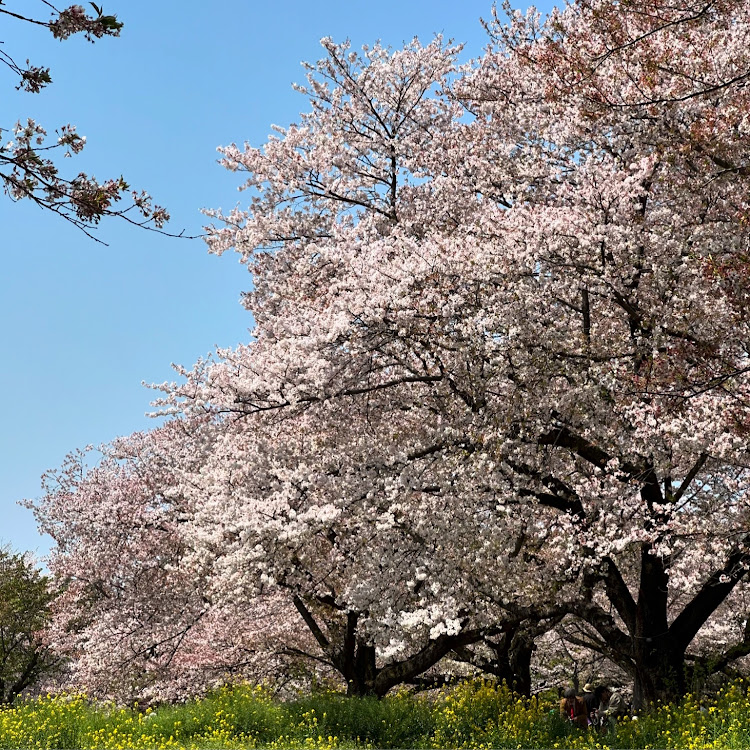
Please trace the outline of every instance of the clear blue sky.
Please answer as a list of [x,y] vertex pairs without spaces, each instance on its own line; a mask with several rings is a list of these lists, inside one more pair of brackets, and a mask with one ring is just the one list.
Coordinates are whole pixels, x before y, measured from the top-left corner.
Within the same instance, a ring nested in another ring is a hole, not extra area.
[[[299,62],[321,58],[320,37],[349,38],[358,46],[378,39],[396,47],[415,36],[428,41],[437,32],[466,44],[465,60],[479,55],[488,40],[478,19],[490,16],[491,0],[327,0],[274,3],[234,0],[186,3],[182,0],[104,0],[104,12],[115,13],[126,24],[119,39],[55,41],[47,31],[0,16],[0,42],[17,61],[50,66],[54,84],[37,96],[14,91],[15,79],[0,69],[3,100],[0,128],[31,115],[51,130],[71,121],[89,141],[82,155],[61,164],[65,169],[91,172],[100,179],[123,175],[133,187],[146,189],[171,212],[170,231],[199,234],[202,226],[201,207],[230,208],[244,197],[236,192],[240,179],[216,165],[216,146],[233,142],[265,143],[271,124],[288,125],[307,109],[306,101],[290,87],[304,78]],[[0,275],[0,390],[5,394],[0,433],[0,539],[18,549],[47,553],[51,540],[38,536],[32,513],[16,504],[19,499],[39,496],[41,473],[60,464],[68,451],[90,444],[96,445],[154,424],[146,415],[153,394],[140,383],[172,380],[171,362],[189,365],[218,346],[232,346],[247,339],[252,320],[239,303],[240,293],[250,287],[250,277],[234,256],[210,257],[202,240],[175,240],[112,221],[103,223],[97,235],[109,245],[96,244],[66,222],[29,204],[14,204],[0,195],[0,218],[3,266]],[[39,0],[19,0],[5,7],[48,17]]]

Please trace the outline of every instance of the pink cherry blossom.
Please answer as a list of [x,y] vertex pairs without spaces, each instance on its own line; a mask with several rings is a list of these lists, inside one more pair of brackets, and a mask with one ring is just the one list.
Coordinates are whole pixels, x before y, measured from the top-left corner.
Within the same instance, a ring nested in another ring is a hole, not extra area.
[[[248,208],[209,212],[208,245],[217,254],[234,248],[253,275],[253,289],[244,299],[256,322],[250,342],[179,371],[180,382],[163,385],[159,407],[171,420],[147,438],[122,475],[116,445],[106,463],[52,489],[37,509],[44,528],[58,540],[54,569],[74,580],[101,566],[106,587],[125,578],[84,557],[106,549],[90,535],[123,533],[116,507],[130,503],[126,518],[159,518],[118,537],[133,607],[141,595],[136,581],[172,575],[179,604],[158,598],[168,623],[201,611],[195,582],[218,610],[270,596],[307,625],[308,646],[286,645],[336,668],[354,691],[380,693],[392,677],[412,677],[451,651],[478,665],[509,635],[538,640],[536,674],[550,676],[553,649],[565,649],[574,661],[597,654],[633,681],[636,705],[685,692],[687,674],[728,669],[750,653],[747,607],[750,403],[749,249],[750,7],[734,0],[710,4],[577,0],[543,20],[534,11],[488,22],[491,45],[473,64],[458,65],[459,48],[414,41],[398,52],[375,46],[360,53],[324,38],[325,59],[308,68],[309,111],[298,124],[278,129],[264,147],[222,148],[224,166],[244,174]],[[70,611],[91,612],[92,648],[105,642],[95,604],[79,596]],[[73,507],[102,515],[81,528]],[[127,610],[117,605],[107,613],[121,628]]]

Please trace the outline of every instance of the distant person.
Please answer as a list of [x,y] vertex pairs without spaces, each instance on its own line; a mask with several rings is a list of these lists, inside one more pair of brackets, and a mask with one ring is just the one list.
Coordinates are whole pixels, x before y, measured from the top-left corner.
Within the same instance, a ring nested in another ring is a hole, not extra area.
[[599,706],[600,698],[597,694],[595,689],[591,683],[586,683],[584,686],[582,698],[586,706],[587,715],[589,719],[589,723],[593,723],[594,715]]
[[601,702],[596,714],[598,723],[602,730],[613,730],[616,726],[617,720],[627,715],[628,711],[627,704],[623,695],[617,688],[611,689],[608,687],[603,687],[601,694]]
[[588,728],[588,717],[586,709],[586,705],[582,698],[578,697],[574,688],[568,688],[563,692],[563,696],[560,703],[560,715],[565,718],[578,727],[584,729]]

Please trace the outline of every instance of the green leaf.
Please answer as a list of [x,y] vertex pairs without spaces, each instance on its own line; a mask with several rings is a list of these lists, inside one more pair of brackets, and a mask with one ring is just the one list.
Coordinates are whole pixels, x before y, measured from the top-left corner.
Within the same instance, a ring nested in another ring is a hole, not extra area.
[[98,20],[104,27],[110,30],[118,30],[122,28],[124,24],[117,20],[116,16],[101,16]]

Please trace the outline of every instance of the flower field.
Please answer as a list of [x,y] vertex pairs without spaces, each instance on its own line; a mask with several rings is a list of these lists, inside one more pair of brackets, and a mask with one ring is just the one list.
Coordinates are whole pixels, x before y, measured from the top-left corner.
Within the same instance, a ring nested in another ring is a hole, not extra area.
[[103,750],[194,748],[409,748],[725,748],[733,750],[750,747],[750,685],[738,682],[720,692],[715,699],[701,703],[690,697],[677,706],[661,706],[650,714],[622,721],[613,734],[576,731],[558,718],[555,701],[519,699],[505,688],[478,681],[443,691],[435,698],[415,697],[404,693],[381,700],[348,698],[335,694],[315,695],[284,703],[275,700],[261,688],[244,686],[223,689],[202,700],[140,712],[136,710],[92,703],[85,696],[73,695],[40,698],[0,710],[0,748],[95,748]]

